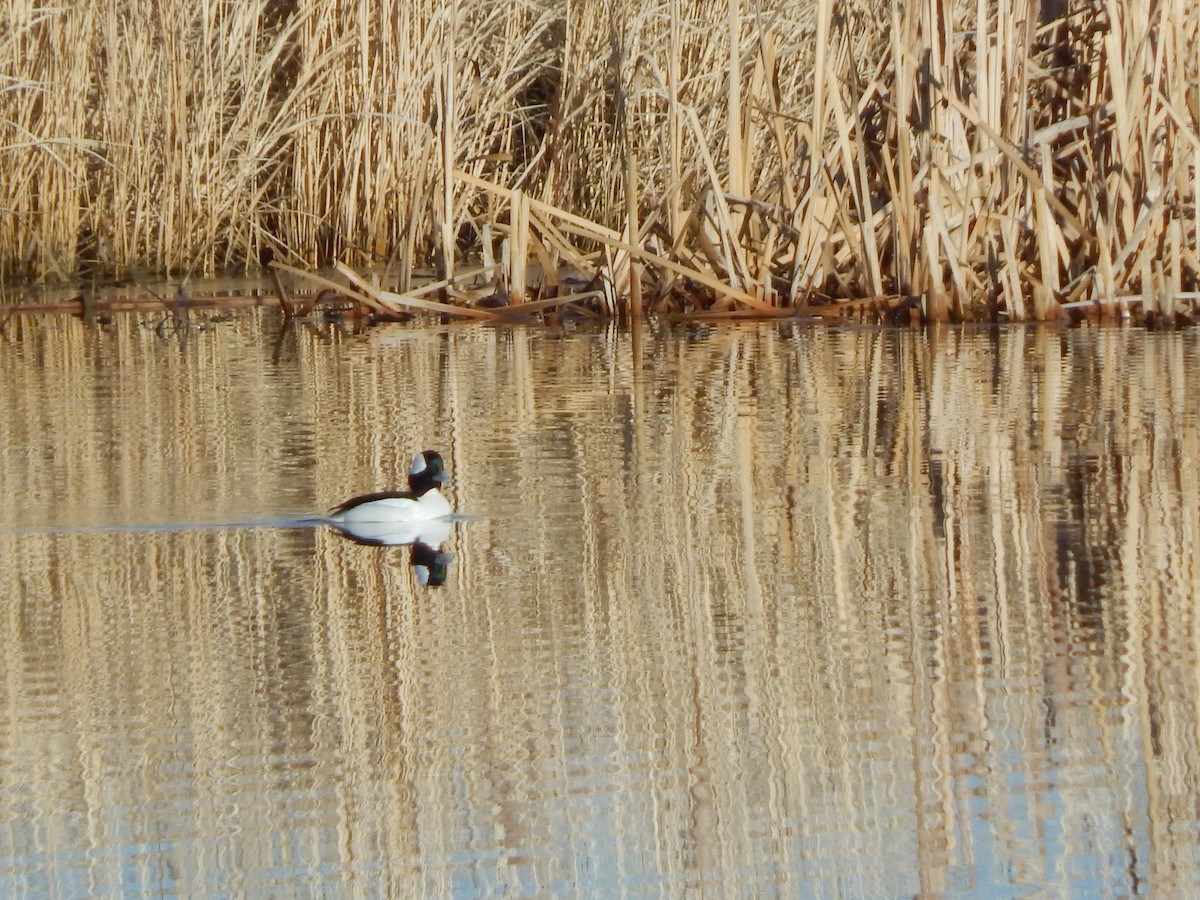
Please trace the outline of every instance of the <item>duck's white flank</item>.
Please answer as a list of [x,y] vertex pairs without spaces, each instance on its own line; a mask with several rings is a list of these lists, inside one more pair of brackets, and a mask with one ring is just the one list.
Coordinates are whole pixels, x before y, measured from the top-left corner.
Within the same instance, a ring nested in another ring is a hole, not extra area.
[[417,498],[402,495],[378,497],[357,504],[353,503],[337,511],[329,517],[332,522],[350,525],[365,523],[386,523],[426,521],[452,515],[453,509],[438,489],[430,489]]

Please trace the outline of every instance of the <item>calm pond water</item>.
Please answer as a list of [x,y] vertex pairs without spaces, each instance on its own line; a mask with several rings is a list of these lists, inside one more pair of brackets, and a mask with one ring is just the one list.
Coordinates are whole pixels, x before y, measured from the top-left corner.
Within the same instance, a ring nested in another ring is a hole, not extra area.
[[[11,322],[0,347],[0,896],[843,897],[1194,894],[1200,886],[1200,616],[1200,352],[1198,334],[1095,330],[818,330],[776,325],[615,332],[393,326],[358,335],[302,329],[284,334],[268,313],[196,318],[185,335],[130,316],[101,329],[66,319]],[[455,509],[481,517],[455,525],[443,549],[454,554],[441,587],[421,584],[407,548],[360,546],[327,527],[296,523],[358,493],[404,485],[411,454],[429,446],[445,454]]]

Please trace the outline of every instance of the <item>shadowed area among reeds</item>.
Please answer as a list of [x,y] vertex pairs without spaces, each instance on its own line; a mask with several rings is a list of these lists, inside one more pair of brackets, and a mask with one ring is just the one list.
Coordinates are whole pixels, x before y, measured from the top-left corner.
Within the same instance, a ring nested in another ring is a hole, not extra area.
[[[1188,320],[1200,289],[1196,220],[1200,193],[1200,0],[1167,0],[1149,7],[1134,0],[912,0],[847,6],[821,0],[564,4],[541,0],[388,0],[366,7],[287,0],[240,3],[114,0],[56,7],[17,0],[0,11],[0,277],[40,280],[129,273],[226,274],[257,265],[264,252],[305,271],[338,264],[382,269],[383,306],[404,307],[414,265],[432,265],[441,279],[440,300],[463,307],[561,299],[611,315],[648,311],[767,315],[789,312],[883,315],[902,321],[969,318],[1046,319],[1095,309],[1168,324]],[[464,259],[477,274],[461,278]]]

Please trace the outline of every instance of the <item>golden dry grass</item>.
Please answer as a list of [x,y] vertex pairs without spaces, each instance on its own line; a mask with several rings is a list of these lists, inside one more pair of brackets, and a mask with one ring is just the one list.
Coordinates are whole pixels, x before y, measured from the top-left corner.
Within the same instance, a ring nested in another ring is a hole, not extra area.
[[239,271],[269,246],[300,267],[383,265],[387,285],[407,292],[412,265],[430,261],[451,278],[464,256],[496,261],[512,301],[569,291],[553,273],[571,270],[601,285],[604,309],[768,311],[796,307],[820,311],[839,301],[933,320],[960,317],[1050,318],[1093,305],[1173,320],[1200,287],[1196,214],[1200,198],[1200,0],[1168,0],[1150,9],[1132,0],[958,0],[913,0],[847,5],[824,0],[675,0],[564,5],[546,0],[384,2],[365,7],[273,0],[244,3],[118,0],[49,7],[19,0],[0,11],[0,276],[7,280],[146,270],[184,275]]

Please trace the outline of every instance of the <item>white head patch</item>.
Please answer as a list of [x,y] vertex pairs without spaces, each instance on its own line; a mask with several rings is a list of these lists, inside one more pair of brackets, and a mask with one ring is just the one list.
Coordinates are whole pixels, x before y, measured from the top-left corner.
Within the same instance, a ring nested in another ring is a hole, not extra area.
[[425,471],[428,467],[426,460],[423,453],[419,453],[414,456],[410,469],[410,475],[413,476],[418,475]]

